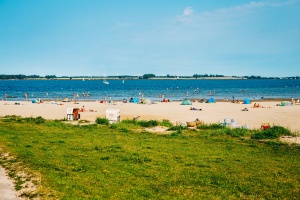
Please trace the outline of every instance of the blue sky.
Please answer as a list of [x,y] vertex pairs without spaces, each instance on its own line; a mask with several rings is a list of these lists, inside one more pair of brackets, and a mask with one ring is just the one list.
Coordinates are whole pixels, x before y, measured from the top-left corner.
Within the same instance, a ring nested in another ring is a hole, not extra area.
[[300,76],[300,0],[277,0],[255,1],[237,0],[225,1],[213,0],[207,1],[191,0],[48,0],[0,0],[0,74],[10,74],[71,76],[82,75],[91,76],[114,75],[140,75],[151,73],[158,75],[168,75],[218,74],[243,76],[248,75],[273,76]]

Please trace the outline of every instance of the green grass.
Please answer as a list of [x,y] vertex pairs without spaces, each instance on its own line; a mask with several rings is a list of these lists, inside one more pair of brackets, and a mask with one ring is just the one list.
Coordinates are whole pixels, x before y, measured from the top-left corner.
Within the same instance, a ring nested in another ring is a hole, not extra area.
[[91,125],[72,125],[57,121],[49,121],[38,118],[25,119],[14,116],[8,116],[0,121],[0,147],[14,155],[16,159],[10,160],[0,159],[0,164],[5,165],[8,169],[11,162],[17,162],[28,171],[41,176],[40,188],[37,192],[42,199],[300,199],[300,146],[289,146],[274,140],[263,142],[250,138],[257,132],[241,129],[229,129],[215,126],[194,130],[190,130],[179,127],[170,127],[173,133],[169,135],[158,135],[134,130],[154,125],[169,124],[168,122],[146,121],[141,122],[130,120],[118,124],[106,125],[101,124]]

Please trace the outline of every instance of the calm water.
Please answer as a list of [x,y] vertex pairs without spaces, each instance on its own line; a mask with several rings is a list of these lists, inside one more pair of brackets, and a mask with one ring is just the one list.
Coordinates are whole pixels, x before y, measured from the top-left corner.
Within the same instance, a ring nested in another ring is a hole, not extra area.
[[[124,83],[120,80],[109,80],[110,85],[104,85],[101,80],[18,80],[0,80],[0,95],[4,98],[5,94],[9,97],[16,97],[14,98],[7,98],[7,100],[24,100],[24,93],[27,92],[29,100],[38,98],[45,99],[60,100],[64,98],[74,99],[74,94],[78,94],[80,100],[96,100],[103,99],[105,95],[108,100],[110,96],[114,100],[130,99],[130,97],[147,98],[154,100],[159,100],[161,95],[170,100],[181,100],[187,97],[200,99],[213,97],[217,99],[231,98],[240,99],[247,98],[251,99],[272,98],[290,98],[294,97],[296,99],[300,98],[300,80],[125,80]],[[83,97],[82,93],[89,94]]]

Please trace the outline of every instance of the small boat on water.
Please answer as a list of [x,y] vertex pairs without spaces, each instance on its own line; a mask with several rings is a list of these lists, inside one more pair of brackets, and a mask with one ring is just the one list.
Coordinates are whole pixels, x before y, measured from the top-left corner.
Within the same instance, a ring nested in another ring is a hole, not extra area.
[[103,79],[103,84],[108,85],[110,83],[106,80],[106,76],[104,74]]
[[106,85],[110,83],[106,80],[103,80],[103,84],[107,84]]

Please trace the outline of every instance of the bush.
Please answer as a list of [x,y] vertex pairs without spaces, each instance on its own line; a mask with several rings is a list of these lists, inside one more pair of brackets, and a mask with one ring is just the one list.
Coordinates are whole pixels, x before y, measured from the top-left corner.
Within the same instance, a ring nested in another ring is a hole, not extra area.
[[283,135],[291,135],[291,132],[287,129],[283,127],[279,126],[275,126],[268,129],[260,131],[257,133],[251,136],[252,139],[273,139],[278,138]]
[[109,120],[105,118],[97,118],[96,121],[97,124],[108,125],[109,125]]

